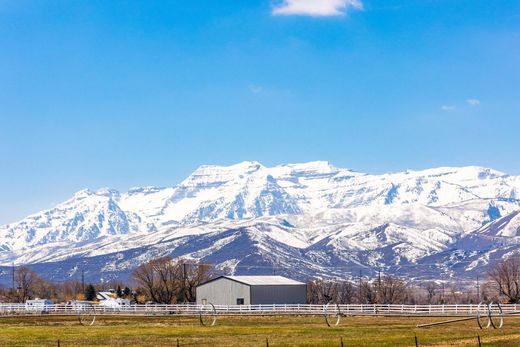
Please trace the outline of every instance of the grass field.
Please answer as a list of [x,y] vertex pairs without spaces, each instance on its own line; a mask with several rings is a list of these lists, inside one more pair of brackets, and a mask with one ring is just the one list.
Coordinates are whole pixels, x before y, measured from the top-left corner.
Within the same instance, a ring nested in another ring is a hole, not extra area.
[[417,335],[420,346],[477,346],[477,335],[481,336],[482,346],[520,346],[520,318],[506,317],[504,328],[499,330],[480,330],[473,321],[421,329],[415,328],[416,324],[443,320],[447,318],[425,318],[353,317],[343,318],[340,327],[330,328],[326,326],[322,317],[220,317],[215,327],[200,327],[198,318],[174,317],[98,317],[95,326],[89,327],[79,325],[75,317],[59,317],[46,316],[42,317],[14,318],[0,317],[0,346],[57,346],[60,339],[60,346],[177,346],[177,339],[180,346],[266,346],[266,338],[271,346],[341,346],[339,338],[343,338],[344,346],[415,346],[414,336]]

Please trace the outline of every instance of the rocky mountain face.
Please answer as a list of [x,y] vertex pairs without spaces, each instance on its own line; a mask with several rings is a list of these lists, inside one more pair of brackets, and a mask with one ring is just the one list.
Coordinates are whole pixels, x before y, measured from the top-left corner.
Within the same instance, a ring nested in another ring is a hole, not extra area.
[[[177,186],[164,188],[154,187],[133,188],[124,194],[112,189],[83,190],[54,208],[29,216],[21,221],[0,227],[0,263],[6,272],[11,263],[27,264],[55,281],[76,278],[83,269],[89,281],[127,278],[135,266],[153,257],[172,255],[214,264],[221,272],[243,274],[270,274],[274,272],[302,279],[309,277],[347,277],[361,272],[367,275],[380,271],[417,278],[472,277],[486,272],[489,263],[518,253],[520,241],[520,176],[512,176],[490,169],[478,167],[444,168],[373,175],[337,168],[326,162],[282,165],[270,168],[255,162],[244,162],[231,166],[202,166]],[[0,277],[2,283],[10,279],[5,275]]]

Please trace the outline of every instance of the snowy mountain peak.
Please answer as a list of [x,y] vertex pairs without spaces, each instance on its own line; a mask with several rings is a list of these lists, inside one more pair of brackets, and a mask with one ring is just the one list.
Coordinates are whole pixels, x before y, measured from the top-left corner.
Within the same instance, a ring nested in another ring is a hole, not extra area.
[[289,168],[295,171],[301,171],[305,172],[306,171],[310,172],[310,171],[326,173],[329,172],[337,172],[338,168],[331,164],[327,161],[315,161],[311,162],[294,164],[283,164],[274,168]]
[[254,161],[245,161],[243,162],[228,166],[210,165],[202,165],[191,175],[208,175],[215,174],[238,173],[251,173],[259,170],[265,167],[258,162]]
[[73,195],[73,198],[84,198],[90,196],[94,193],[93,191],[87,188],[85,189],[83,189],[77,192]]
[[114,189],[110,188],[101,188],[95,191],[95,193],[96,195],[103,196],[116,199],[119,198],[120,194],[120,192]]
[[110,198],[118,198],[120,195],[119,191],[110,188],[104,187],[106,188],[100,188],[94,191],[90,189],[84,189],[79,191],[73,195],[73,199],[82,199],[90,197],[94,195],[98,196],[102,196]]

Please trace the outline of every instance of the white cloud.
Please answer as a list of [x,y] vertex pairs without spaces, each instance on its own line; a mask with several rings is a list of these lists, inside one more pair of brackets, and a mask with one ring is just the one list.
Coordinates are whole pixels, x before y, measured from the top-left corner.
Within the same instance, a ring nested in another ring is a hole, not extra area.
[[363,10],[363,5],[361,0],[282,0],[282,2],[274,7],[272,11],[272,15],[293,15],[316,16],[340,16],[345,14],[348,9]]
[[465,101],[471,106],[474,107],[476,107],[480,105],[480,100],[476,99],[469,99]]
[[453,105],[443,105],[442,107],[441,105],[441,110],[449,112],[449,111],[453,111],[457,108]]

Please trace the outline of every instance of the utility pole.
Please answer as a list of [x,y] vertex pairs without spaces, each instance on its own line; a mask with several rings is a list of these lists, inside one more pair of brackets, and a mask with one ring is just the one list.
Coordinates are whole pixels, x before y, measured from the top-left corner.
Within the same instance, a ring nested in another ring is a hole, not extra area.
[[378,285],[377,298],[375,298],[379,301],[382,301],[380,300],[381,298],[381,269],[379,269],[378,272]]
[[82,288],[82,292],[85,293],[85,289],[84,276],[84,272],[83,268],[81,274]]
[[15,266],[13,261],[12,266],[12,290],[14,294],[15,288]]
[[187,268],[186,268],[188,264],[185,262],[183,262],[183,271],[184,287],[183,291],[184,295],[184,300],[186,303],[187,295]]
[[362,277],[362,270],[359,270],[358,284],[358,288],[359,302],[361,305],[362,301],[361,285]]
[[477,303],[481,302],[480,301],[480,289],[479,278],[477,275],[476,279],[477,285],[476,283],[477,295]]

